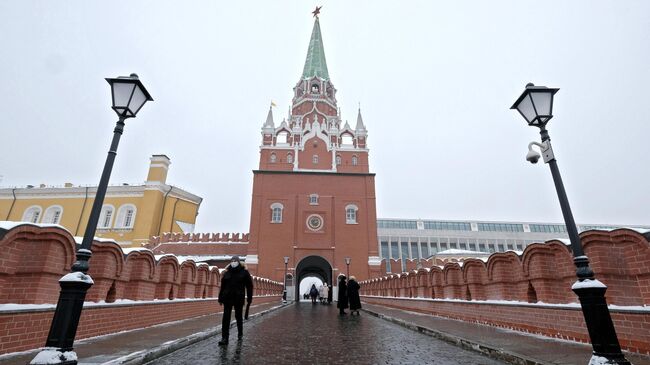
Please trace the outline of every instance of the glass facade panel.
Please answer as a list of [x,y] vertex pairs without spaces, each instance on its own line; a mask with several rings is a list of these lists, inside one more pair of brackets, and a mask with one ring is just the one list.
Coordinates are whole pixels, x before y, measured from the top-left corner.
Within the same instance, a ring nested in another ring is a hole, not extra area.
[[421,242],[420,245],[422,256],[422,258],[428,258],[430,255],[428,246],[427,242]]
[[417,242],[411,242],[410,247],[411,245],[411,258],[414,259],[419,259],[420,257],[418,249]]
[[406,266],[406,261],[409,257],[408,243],[406,242],[402,242],[401,244],[402,262],[402,267],[405,268]]
[[424,221],[424,229],[437,230],[443,230],[464,231],[471,231],[471,224],[466,222],[455,222],[433,221]]
[[532,232],[541,233],[567,233],[566,228],[564,225],[556,224],[531,224],[529,225],[531,233]]
[[479,231],[500,232],[523,232],[523,224],[499,223],[478,223],[477,225]]
[[505,252],[505,248],[504,244],[498,244],[498,251],[501,252]]
[[396,241],[391,241],[391,259],[398,259],[399,257],[399,249],[398,242]]

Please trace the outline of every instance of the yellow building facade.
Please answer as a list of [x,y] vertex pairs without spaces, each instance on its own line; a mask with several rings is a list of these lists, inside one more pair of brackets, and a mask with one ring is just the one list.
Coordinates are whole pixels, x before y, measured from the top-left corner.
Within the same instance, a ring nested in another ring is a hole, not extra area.
[[[95,237],[110,238],[124,246],[139,246],[151,237],[167,232],[192,233],[202,198],[165,182],[171,161],[166,155],[152,155],[147,178],[143,185],[129,185],[109,186],[105,197]],[[23,188],[8,188],[0,189],[0,220],[19,221],[47,224],[58,224],[66,228],[75,236],[83,236],[97,190],[96,186],[84,187],[66,183],[64,187],[30,186]]]

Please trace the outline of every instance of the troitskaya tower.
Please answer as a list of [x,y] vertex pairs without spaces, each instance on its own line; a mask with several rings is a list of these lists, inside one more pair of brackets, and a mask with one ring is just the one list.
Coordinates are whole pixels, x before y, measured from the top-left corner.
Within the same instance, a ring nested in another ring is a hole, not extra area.
[[292,105],[286,118],[277,125],[271,107],[262,128],[259,169],[254,171],[253,195],[250,230],[251,234],[247,264],[261,276],[282,280],[285,256],[289,257],[288,267],[292,282],[296,284],[305,276],[316,275],[329,282],[347,271],[346,259],[348,257],[350,274],[361,280],[379,271],[374,181],[374,174],[369,172],[367,141],[367,131],[359,109],[354,126],[343,120],[337,102],[337,93],[328,70],[317,10],[302,75],[293,89]]

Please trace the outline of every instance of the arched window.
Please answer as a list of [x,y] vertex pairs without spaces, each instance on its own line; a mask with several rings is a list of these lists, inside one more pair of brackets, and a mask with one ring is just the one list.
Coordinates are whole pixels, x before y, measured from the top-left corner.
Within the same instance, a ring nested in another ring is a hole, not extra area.
[[346,215],[346,224],[357,224],[357,214],[358,208],[355,204],[350,204],[345,207]]
[[318,155],[314,155],[313,154],[312,159],[313,164],[318,164],[319,160],[319,156]]
[[341,144],[344,146],[352,146],[353,144],[353,138],[350,134],[346,133],[347,134],[343,134],[341,138]]
[[115,228],[133,228],[134,223],[136,216],[136,207],[131,204],[125,204],[119,208],[115,225]]
[[341,157],[340,155],[336,155],[336,165],[341,165],[342,159],[341,161]]
[[275,153],[271,153],[270,158],[270,162],[272,163],[276,163],[277,159],[277,157]]
[[354,166],[358,165],[358,158],[355,154],[353,157],[352,155],[352,165]]
[[288,153],[287,156],[287,163],[293,163],[293,155],[290,153]]
[[98,224],[98,228],[103,229],[107,229],[111,227],[114,214],[114,207],[111,205],[104,205],[102,208]]
[[278,133],[277,137],[276,138],[276,144],[287,144],[288,142],[288,133],[285,131]]
[[54,205],[56,206],[51,206],[47,208],[43,217],[42,223],[59,224],[62,214],[63,208],[58,205]]
[[282,218],[283,208],[284,208],[282,204],[277,202],[272,204],[271,203],[270,209],[271,207],[272,214],[271,219],[271,223],[282,223]]
[[38,223],[41,216],[42,208],[39,206],[32,206],[25,210],[22,220],[22,221],[27,222],[34,223]]

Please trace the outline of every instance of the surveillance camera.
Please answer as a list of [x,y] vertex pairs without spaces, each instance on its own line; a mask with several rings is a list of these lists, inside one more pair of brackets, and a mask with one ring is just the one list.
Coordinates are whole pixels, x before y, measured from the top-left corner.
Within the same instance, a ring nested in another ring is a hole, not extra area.
[[540,154],[535,151],[531,149],[527,154],[525,159],[533,164],[536,164],[539,160],[541,156]]

